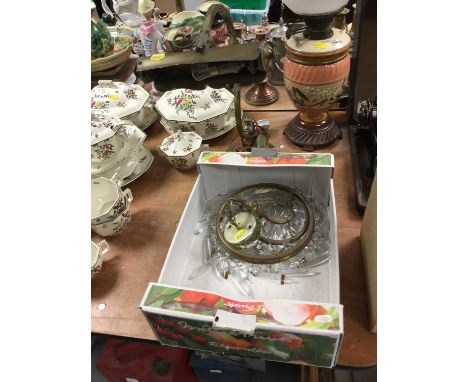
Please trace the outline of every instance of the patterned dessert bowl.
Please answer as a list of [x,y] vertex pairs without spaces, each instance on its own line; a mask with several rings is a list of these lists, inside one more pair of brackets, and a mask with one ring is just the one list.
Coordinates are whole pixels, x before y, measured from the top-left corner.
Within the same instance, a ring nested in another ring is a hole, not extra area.
[[160,149],[170,163],[176,168],[186,170],[192,168],[196,165],[201,150],[202,138],[194,132],[182,132],[180,131],[164,139],[160,147]]
[[214,89],[209,86],[202,90],[178,89],[166,92],[156,103],[156,107],[161,116],[161,123],[169,133],[173,134],[178,131],[192,131],[201,136],[203,140],[214,138],[227,132],[227,125],[231,128],[235,123],[235,104],[233,94],[224,88],[218,89]]
[[113,220],[104,223],[96,224],[91,225],[93,231],[99,235],[104,237],[109,236],[113,236],[118,234],[125,230],[131,220],[130,203],[127,203],[125,209],[118,214]]
[[125,189],[119,193],[119,198],[110,211],[106,214],[94,219],[92,219],[91,224],[93,225],[106,223],[111,221],[117,218],[129,205],[133,201],[133,197],[132,193],[130,189]]
[[102,267],[102,258],[110,249],[108,244],[104,239],[97,244],[91,241],[91,278],[94,278],[100,271]]
[[127,84],[123,82],[116,82],[109,80],[100,80],[97,85],[92,89],[91,102],[91,108],[94,113],[109,115],[132,121],[136,126],[143,130],[156,121],[158,115],[155,109],[153,99],[146,90],[136,84]]
[[96,224],[110,221],[118,217],[121,213],[132,201],[133,197],[130,188],[122,191],[120,187],[122,180],[114,176],[113,179],[99,178],[91,181],[91,223]]

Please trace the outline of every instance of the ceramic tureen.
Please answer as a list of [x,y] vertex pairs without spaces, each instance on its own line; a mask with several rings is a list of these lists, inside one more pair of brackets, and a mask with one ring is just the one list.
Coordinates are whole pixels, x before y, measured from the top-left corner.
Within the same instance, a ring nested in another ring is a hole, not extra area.
[[233,94],[224,88],[218,89],[214,89],[209,86],[202,90],[178,89],[166,92],[156,103],[156,107],[161,116],[161,123],[170,134],[174,134],[178,131],[194,131],[205,140],[217,137],[231,130],[235,125],[235,104]]
[[97,114],[106,114],[134,122],[137,127],[143,130],[150,126],[156,120],[157,116],[152,99],[147,91],[140,86],[135,84],[130,85],[123,82],[114,82],[110,80],[100,80],[97,86],[92,89],[91,104],[92,111]]

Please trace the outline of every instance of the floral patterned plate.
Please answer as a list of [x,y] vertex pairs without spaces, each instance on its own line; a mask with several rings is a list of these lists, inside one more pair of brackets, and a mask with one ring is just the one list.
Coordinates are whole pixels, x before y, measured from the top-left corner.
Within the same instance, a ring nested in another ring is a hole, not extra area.
[[130,183],[135,180],[148,170],[151,166],[155,157],[152,154],[143,144],[136,155],[137,157],[137,164],[133,172],[127,177],[123,178],[122,187]]
[[124,143],[124,147],[120,149],[114,159],[111,161],[99,164],[91,164],[91,175],[93,179],[96,175],[104,173],[112,167],[122,164],[127,160],[133,156],[146,138],[146,134],[133,124],[127,124],[120,128],[125,129],[125,133],[128,139]]
[[162,117],[169,121],[188,122],[201,122],[220,115],[226,113],[234,100],[234,95],[224,88],[218,89],[208,87],[202,90],[178,89],[166,92],[156,103],[156,107]]

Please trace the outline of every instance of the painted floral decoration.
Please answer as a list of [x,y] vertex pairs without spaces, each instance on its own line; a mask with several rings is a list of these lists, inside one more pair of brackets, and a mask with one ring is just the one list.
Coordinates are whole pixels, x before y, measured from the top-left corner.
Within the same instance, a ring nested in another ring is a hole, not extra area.
[[171,158],[171,161],[175,168],[184,168],[188,166],[188,162],[186,159],[182,158]]
[[205,135],[208,136],[212,134],[216,134],[217,132],[223,130],[219,128],[215,123],[211,122],[207,122],[206,125]]
[[95,150],[96,156],[97,154],[97,159],[109,159],[114,152],[114,147],[112,144],[108,143],[103,143],[105,144],[99,145],[97,146]]
[[91,268],[91,277],[92,279],[95,275],[99,273],[102,267],[102,265],[98,265],[96,266]]
[[223,103],[227,101],[224,97],[223,99],[219,92],[215,89],[214,88],[210,94],[210,95],[213,101],[217,103],[219,102],[223,102]]
[[125,88],[124,93],[128,99],[135,100],[139,99],[138,98],[137,94],[134,89],[129,88],[131,89],[126,89]]
[[96,101],[92,100],[91,104],[91,108],[96,109],[108,109],[109,107],[109,101]]
[[184,112],[187,116],[187,117],[192,119],[196,119],[194,116],[196,103],[195,99],[200,97],[199,95],[189,90],[181,90],[178,95],[176,95],[172,98],[168,98],[167,101],[169,105],[175,108],[177,114],[180,115],[181,112]]

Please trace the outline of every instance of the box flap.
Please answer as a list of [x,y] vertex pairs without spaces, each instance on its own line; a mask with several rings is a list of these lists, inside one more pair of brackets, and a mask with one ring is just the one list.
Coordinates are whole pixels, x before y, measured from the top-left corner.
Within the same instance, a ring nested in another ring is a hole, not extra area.
[[[218,312],[223,311],[237,314],[255,316],[256,328],[266,327],[270,328],[275,327],[287,328],[292,331],[303,332],[325,332],[339,334],[343,333],[342,316],[342,304],[328,304],[286,300],[271,300],[265,301],[243,300],[234,300],[205,291],[178,287],[156,283],[150,283],[144,296],[140,306],[143,311],[156,313],[165,315],[200,319],[204,321],[208,320],[213,321]],[[250,322],[241,322],[245,326]]]
[[278,152],[276,156],[270,157],[263,157],[255,156],[251,153],[221,152],[208,151],[201,154],[197,164],[204,186],[206,199],[209,200],[221,193],[228,193],[246,186],[258,183],[260,177],[263,184],[268,182],[281,184],[291,187],[297,187],[307,194],[312,194],[317,197],[323,202],[328,202],[330,190],[330,179],[333,175],[334,163],[334,154],[323,153],[290,153]]

